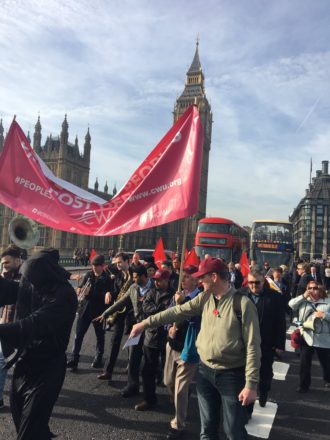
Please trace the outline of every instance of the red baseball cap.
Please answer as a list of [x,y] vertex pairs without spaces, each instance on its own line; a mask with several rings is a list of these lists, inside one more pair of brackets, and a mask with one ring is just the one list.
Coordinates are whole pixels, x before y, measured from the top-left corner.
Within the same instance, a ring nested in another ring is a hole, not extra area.
[[166,270],[157,270],[152,278],[158,280],[168,280],[170,277],[170,273]]
[[198,278],[209,273],[215,272],[220,273],[224,273],[228,272],[228,268],[226,264],[221,260],[216,258],[207,258],[203,260],[202,260],[199,266],[198,271],[192,274],[193,277]]
[[183,272],[186,274],[191,275],[197,272],[198,271],[198,267],[194,265],[188,265],[187,267],[183,269]]

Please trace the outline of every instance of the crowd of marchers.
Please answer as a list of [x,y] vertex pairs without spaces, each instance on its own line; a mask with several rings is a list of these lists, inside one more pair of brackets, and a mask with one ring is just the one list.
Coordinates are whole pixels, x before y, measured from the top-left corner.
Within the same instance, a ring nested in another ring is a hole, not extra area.
[[[330,285],[330,265],[326,263],[319,265],[297,261],[294,267],[270,267],[266,261],[261,267],[251,261],[250,272],[243,278],[239,265],[206,256],[198,266],[185,266],[180,274],[181,263],[179,258],[156,264],[151,261],[141,262],[138,253],[134,254],[131,263],[128,255],[122,252],[115,254],[112,264],[106,264],[103,254],[92,257],[91,267],[79,281],[79,286],[75,291],[68,280],[76,278],[59,265],[59,252],[54,249],[43,249],[22,263],[19,250],[11,245],[1,254],[0,300],[1,314],[0,337],[0,407],[4,407],[3,390],[8,368],[14,366],[10,397],[11,411],[19,440],[47,440],[53,438],[48,423],[68,369],[73,373],[79,369],[79,358],[85,334],[92,324],[95,332],[96,352],[91,367],[100,370],[94,380],[107,381],[110,385],[122,342],[129,335],[127,371],[127,382],[120,395],[127,399],[142,392],[142,401],[134,406],[135,411],[157,411],[157,384],[163,383],[167,387],[170,404],[174,404],[173,416],[163,437],[170,440],[184,437],[187,425],[189,396],[192,386],[196,386],[199,406],[201,439],[218,439],[221,418],[225,434],[229,440],[248,439],[246,426],[253,415],[254,404],[266,407],[273,376],[273,360],[281,357],[285,347],[287,323],[293,320],[302,333],[299,347],[300,365],[297,392],[304,393],[310,389],[312,357],[315,350],[322,368],[325,387],[330,387],[330,301],[327,296]],[[67,358],[66,352],[76,312],[77,316],[73,346]]]

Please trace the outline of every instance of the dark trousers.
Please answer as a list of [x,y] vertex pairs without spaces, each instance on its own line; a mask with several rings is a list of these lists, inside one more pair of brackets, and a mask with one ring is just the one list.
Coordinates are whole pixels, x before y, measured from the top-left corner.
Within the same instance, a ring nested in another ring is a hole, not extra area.
[[304,389],[309,389],[311,382],[311,372],[312,358],[315,350],[317,354],[322,368],[324,381],[330,383],[330,348],[325,348],[313,347],[308,345],[302,337],[301,351],[300,354],[300,369],[299,373],[300,383],[300,387]]
[[91,322],[95,318],[89,312],[88,308],[82,315],[78,317],[78,320],[76,326],[76,331],[73,349],[72,353],[74,358],[79,358],[81,348],[84,337],[91,323],[93,324],[94,329],[97,341],[96,346],[96,356],[102,356],[104,352],[105,330],[104,332],[103,324],[99,322]]
[[143,353],[142,370],[141,372],[143,388],[144,400],[148,403],[152,405],[157,404],[156,389],[156,377],[159,366],[159,355],[160,353],[158,348],[154,348],[143,346]]
[[111,329],[111,338],[110,342],[111,346],[110,354],[109,358],[106,363],[105,370],[109,375],[112,375],[115,364],[119,353],[121,342],[125,328],[125,324],[126,314],[118,314],[115,322]]
[[222,407],[223,421],[223,427],[228,440],[246,440],[248,437],[245,427],[246,419],[246,410],[238,400],[238,396],[244,387],[245,383],[245,367],[239,368],[222,370],[218,370],[207,367],[204,363],[200,363],[197,378],[197,391],[201,423],[201,431],[200,440],[219,440],[220,410]]
[[261,363],[259,377],[259,391],[261,394],[268,393],[271,388],[271,384],[273,376],[273,366],[274,354],[274,350],[270,349],[262,349],[261,352],[262,354],[261,359]]
[[[273,376],[273,370],[274,350],[270,349],[262,349],[261,364],[259,374],[259,396],[267,396],[271,388],[271,384]],[[247,404],[246,408],[248,415],[252,415],[254,407],[254,403],[252,403],[248,405]]]
[[129,351],[128,374],[128,385],[127,385],[129,389],[138,390],[139,388],[139,379],[140,367],[143,354],[143,334],[142,334],[138,344],[133,346],[129,346]]
[[58,357],[47,362],[41,361],[34,363],[24,360],[19,360],[16,364],[13,375],[11,393],[10,397],[12,414],[17,433],[17,440],[50,440],[52,437],[48,424],[52,411],[61,389],[64,380],[66,368],[66,356],[63,354]]

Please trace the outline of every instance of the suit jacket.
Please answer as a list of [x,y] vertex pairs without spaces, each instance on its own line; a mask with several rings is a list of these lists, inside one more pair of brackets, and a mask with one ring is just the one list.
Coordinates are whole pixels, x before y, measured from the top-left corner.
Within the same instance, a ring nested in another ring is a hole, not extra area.
[[[270,350],[274,348],[285,350],[286,331],[285,308],[284,308],[281,295],[268,288],[264,288],[259,295],[259,300],[256,305],[258,313],[261,339],[261,350]],[[240,291],[251,298],[251,293],[250,289],[241,289]]]
[[304,273],[301,277],[297,286],[296,295],[297,296],[304,294],[306,290],[307,286],[307,285],[310,281],[314,281],[314,280],[310,274]]
[[318,283],[322,284],[322,279],[321,275],[319,271],[317,271],[313,276],[312,272],[310,275],[312,279]]

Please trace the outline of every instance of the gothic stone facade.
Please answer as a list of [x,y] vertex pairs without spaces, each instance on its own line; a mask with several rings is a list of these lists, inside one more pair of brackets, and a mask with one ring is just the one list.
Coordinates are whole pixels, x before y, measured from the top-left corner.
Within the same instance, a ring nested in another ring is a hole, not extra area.
[[[77,136],[74,143],[69,142],[69,136],[67,116],[65,115],[60,136],[54,137],[48,136],[43,146],[42,143],[42,128],[39,116],[35,127],[35,131],[33,137],[33,147],[37,153],[55,175],[78,186],[95,194],[104,199],[109,199],[114,195],[108,194],[108,186],[106,182],[104,191],[99,191],[99,185],[97,179],[93,189],[88,187],[90,165],[91,143],[91,137],[88,129],[85,139],[83,153],[80,153]],[[114,237],[91,237],[64,232],[40,225],[40,238],[38,243],[33,250],[51,246],[60,249],[61,256],[72,256],[73,250],[77,247],[84,249],[96,248],[103,252],[118,245]],[[1,243],[0,250],[3,250],[10,242],[10,238],[8,232],[8,225],[16,213],[3,205],[0,205],[0,231]],[[1,120],[0,125],[0,151],[2,150],[4,141],[3,134],[3,126]],[[28,139],[31,143],[30,137],[28,132]],[[113,192],[116,193],[115,186]]]

